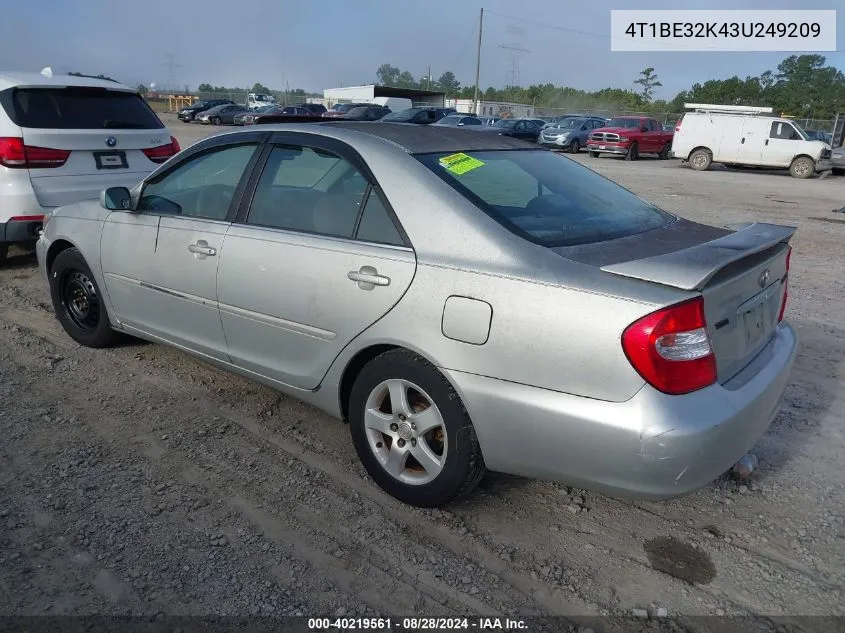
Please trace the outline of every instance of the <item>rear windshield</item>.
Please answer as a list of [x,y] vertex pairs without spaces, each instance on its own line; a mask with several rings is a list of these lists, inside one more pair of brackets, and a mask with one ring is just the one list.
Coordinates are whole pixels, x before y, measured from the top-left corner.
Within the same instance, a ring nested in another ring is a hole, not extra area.
[[632,129],[638,129],[641,123],[640,119],[620,118],[614,118],[608,123],[607,127],[614,127]]
[[95,88],[22,88],[5,90],[0,95],[0,102],[8,115],[16,125],[27,128],[62,129],[160,129],[165,126],[141,97],[135,93],[104,90]]
[[550,247],[578,245],[606,241],[654,229],[672,221],[674,217],[638,197],[626,189],[574,161],[549,151],[539,150],[503,150],[453,153],[422,154],[415,156],[446,182],[506,228],[530,241]]

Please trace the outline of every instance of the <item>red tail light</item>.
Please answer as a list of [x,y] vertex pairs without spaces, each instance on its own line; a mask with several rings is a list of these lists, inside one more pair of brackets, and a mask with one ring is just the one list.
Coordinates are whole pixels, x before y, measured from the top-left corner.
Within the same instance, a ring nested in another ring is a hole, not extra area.
[[786,273],[783,279],[783,296],[778,318],[778,322],[782,321],[784,317],[788,299],[788,275],[790,267],[792,248],[793,247],[789,246],[786,257]]
[[717,377],[715,359],[706,326],[703,299],[699,297],[659,310],[640,319],[628,327],[622,335],[623,350],[634,368],[653,387],[664,393],[678,395],[698,390],[714,383]]
[[679,132],[681,129],[682,122],[682,118],[676,122],[675,129],[674,127],[675,132]]
[[171,142],[165,145],[143,149],[143,152],[149,160],[155,163],[163,163],[180,151],[180,146],[176,138],[171,136]]
[[68,150],[63,150],[31,146],[25,145],[22,138],[16,137],[0,137],[0,164],[8,168],[26,169],[33,168],[54,168],[63,166],[72,152]]

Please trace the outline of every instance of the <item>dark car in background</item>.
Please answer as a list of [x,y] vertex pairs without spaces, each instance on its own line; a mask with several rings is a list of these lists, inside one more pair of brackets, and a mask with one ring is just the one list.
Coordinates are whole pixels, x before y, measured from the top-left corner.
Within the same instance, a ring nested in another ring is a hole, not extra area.
[[456,111],[451,108],[414,107],[397,112],[393,112],[383,117],[382,121],[387,122],[420,124],[425,125],[434,123]]
[[189,106],[186,106],[180,109],[177,113],[177,117],[184,122],[190,122],[195,120],[197,115],[214,107],[222,105],[234,104],[234,101],[223,99],[213,99],[211,100],[207,100],[199,101]]
[[252,122],[254,115],[267,112],[276,109],[278,106],[268,105],[252,110],[246,110],[237,114],[233,117],[233,124],[242,126]]
[[327,112],[327,109],[324,105],[315,103],[304,103],[297,106],[298,107],[303,108],[308,111],[309,114],[317,115],[321,115]]
[[809,129],[805,129],[805,131],[810,140],[815,140],[823,142],[829,145],[832,143],[832,134],[828,132],[824,132],[819,130]]
[[216,106],[199,114],[195,117],[196,121],[202,124],[222,125],[234,123],[234,117],[238,114],[249,111],[244,104],[225,104]]
[[508,136],[528,141],[536,142],[542,129],[533,119],[511,118],[501,119],[492,125],[483,125],[472,129],[478,129],[487,132],[494,132],[504,136]]
[[440,126],[456,127],[461,126],[482,126],[484,122],[479,118],[474,116],[462,114],[449,114],[438,121],[433,125]]
[[390,109],[386,107],[377,105],[357,106],[337,118],[341,120],[362,121],[372,121],[379,120],[391,113]]
[[345,115],[355,108],[360,107],[368,107],[375,106],[375,104],[367,103],[339,103],[320,115],[327,118],[337,118]]

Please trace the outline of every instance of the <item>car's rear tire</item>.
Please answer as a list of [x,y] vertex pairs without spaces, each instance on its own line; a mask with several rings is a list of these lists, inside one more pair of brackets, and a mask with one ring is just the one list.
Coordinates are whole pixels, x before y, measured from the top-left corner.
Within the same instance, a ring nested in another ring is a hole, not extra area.
[[670,156],[669,157],[670,151],[670,144],[665,144],[658,155],[659,160],[668,160]]
[[8,245],[6,244],[0,244],[0,265],[4,264],[8,256]]
[[219,117],[216,117],[212,118],[212,124],[216,126],[222,125],[221,124],[221,118]]
[[109,317],[99,288],[89,267],[79,250],[75,248],[70,248],[58,253],[49,272],[50,293],[55,313],[64,330],[74,340],[85,347],[100,348],[107,347],[114,343],[118,335],[111,327]]
[[712,163],[712,155],[709,150],[703,149],[696,149],[689,157],[689,162],[692,169],[702,171],[708,170]]
[[625,160],[630,161],[638,160],[639,156],[638,145],[637,143],[632,143],[625,155]]
[[470,418],[458,394],[442,373],[420,356],[404,349],[394,349],[377,356],[364,367],[356,378],[350,394],[348,417],[353,444],[365,469],[375,482],[390,495],[408,504],[420,507],[437,507],[468,494],[476,487],[486,470],[480,447]]
[[800,156],[794,159],[789,169],[790,175],[795,178],[804,179],[808,178],[815,173],[815,164],[813,160],[805,156]]
[[593,158],[598,158],[599,156],[599,152],[595,151],[589,151],[589,156]]
[[571,153],[576,154],[580,153],[580,149],[581,149],[579,140],[578,139],[574,139],[571,143],[569,149]]
[[831,171],[833,175],[840,176],[845,175],[845,169],[834,168],[833,167]]

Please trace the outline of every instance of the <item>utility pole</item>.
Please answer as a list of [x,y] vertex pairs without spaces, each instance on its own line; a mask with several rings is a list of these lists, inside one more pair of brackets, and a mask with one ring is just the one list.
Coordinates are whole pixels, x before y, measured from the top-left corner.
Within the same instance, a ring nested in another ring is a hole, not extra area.
[[477,49],[477,60],[476,67],[475,86],[473,104],[472,113],[477,115],[479,92],[479,82],[480,74],[481,54],[483,23],[483,8],[480,8],[480,15]]
[[431,90],[431,68],[430,64],[428,68],[427,83],[427,90]]

